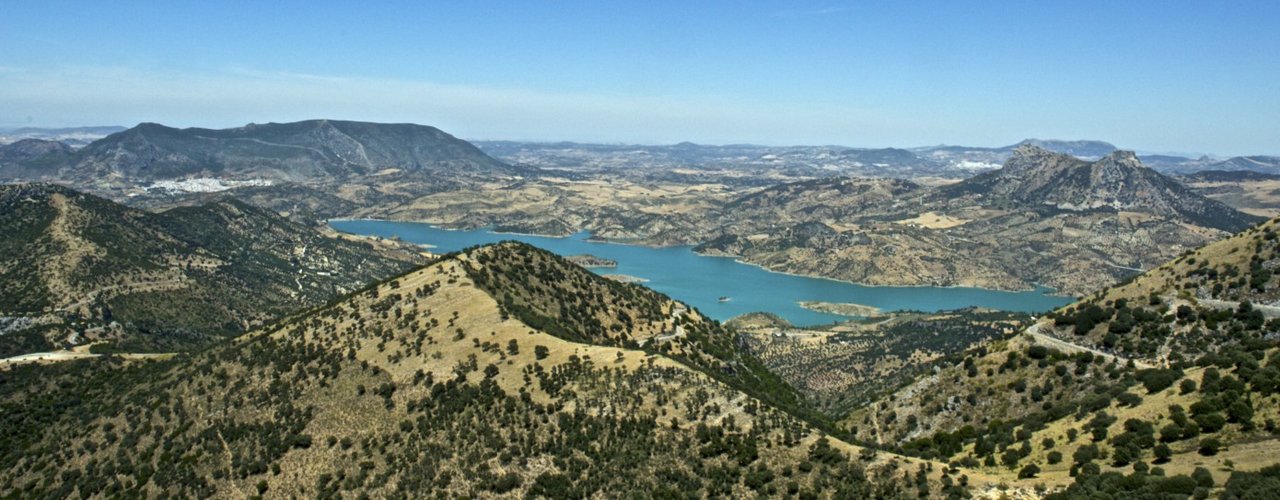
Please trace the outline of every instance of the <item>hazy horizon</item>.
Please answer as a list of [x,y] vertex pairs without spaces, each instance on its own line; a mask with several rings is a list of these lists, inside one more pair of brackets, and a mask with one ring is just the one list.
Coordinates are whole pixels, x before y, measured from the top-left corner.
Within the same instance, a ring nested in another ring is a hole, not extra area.
[[1273,89],[1280,76],[1280,34],[1259,27],[1280,18],[1280,5],[1270,2],[1203,4],[1189,2],[987,3],[977,6],[938,2],[875,4],[813,3],[652,3],[622,7],[589,2],[450,4],[392,3],[361,10],[340,3],[200,4],[145,6],[70,2],[13,4],[0,35],[0,127],[156,122],[179,127],[226,128],[250,123],[321,118],[431,124],[459,137],[481,140],[648,144],[844,145],[854,147],[915,147],[938,144],[996,147],[1030,138],[1103,140],[1136,151],[1232,156],[1280,153],[1280,97]]

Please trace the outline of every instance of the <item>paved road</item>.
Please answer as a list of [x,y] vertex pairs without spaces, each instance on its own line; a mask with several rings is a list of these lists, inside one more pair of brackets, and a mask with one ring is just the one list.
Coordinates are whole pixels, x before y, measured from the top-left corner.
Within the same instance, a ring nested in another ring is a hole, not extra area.
[[[1218,309],[1230,309],[1234,310],[1239,308],[1239,302],[1233,301],[1226,301],[1211,299],[1196,299],[1198,304],[1206,307]],[[1252,304],[1253,309],[1262,313],[1265,318],[1275,318],[1280,317],[1280,307],[1258,304]]]
[[[1088,352],[1100,357],[1123,364],[1127,364],[1130,359],[1101,351],[1097,349],[1068,342],[1062,339],[1047,334],[1041,333],[1041,327],[1047,325],[1046,321],[1030,325],[1025,331],[1035,339],[1036,343],[1068,353]],[[1149,362],[1138,360],[1133,360],[1136,366],[1140,368],[1151,368],[1153,365]]]

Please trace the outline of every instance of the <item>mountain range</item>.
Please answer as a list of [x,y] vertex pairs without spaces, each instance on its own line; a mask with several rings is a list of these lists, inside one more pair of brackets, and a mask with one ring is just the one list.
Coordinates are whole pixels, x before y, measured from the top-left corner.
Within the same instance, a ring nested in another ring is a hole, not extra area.
[[937,194],[944,200],[952,200],[969,195],[982,195],[986,205],[1002,205],[1040,207],[1079,212],[1101,210],[1140,212],[1190,222],[1197,225],[1234,233],[1260,220],[1239,212],[1221,203],[1197,195],[1177,181],[1144,166],[1134,153],[1126,151],[1113,151],[1096,161],[1090,162],[1027,144],[1018,147],[1001,169],[976,176],[959,183],[941,188]]
[[[432,127],[410,124],[384,124],[331,120],[312,120],[292,123],[251,124],[231,129],[172,128],[152,123],[144,123],[94,141],[64,158],[39,157],[25,161],[0,162],[0,178],[29,178],[34,173],[31,162],[42,162],[38,177],[90,184],[117,181],[137,182],[196,177],[245,178],[300,182],[325,182],[382,174],[407,174],[429,178],[433,176],[510,175],[519,171],[486,155],[470,144]],[[0,159],[10,156],[0,152]]]
[[774,186],[729,202],[698,250],[706,253],[732,255],[776,270],[826,276],[870,284],[903,285],[917,284],[978,286],[1011,289],[1025,288],[1034,283],[1051,286],[1064,293],[1079,294],[1096,289],[1262,220],[1201,196],[1173,180],[1141,165],[1131,152],[1113,152],[1092,163],[1030,145],[1019,146],[1002,168],[955,183],[930,188],[907,182],[870,179],[824,179]]
[[[368,217],[419,220],[450,226],[562,235],[591,230],[598,238],[661,245],[693,245],[707,253],[737,256],[772,269],[874,284],[899,285],[961,285],[1021,290],[1039,283],[1072,295],[1094,290],[1262,219],[1209,199],[1144,166],[1140,158],[1104,142],[1028,140],[1005,148],[940,147],[927,150],[676,145],[660,146],[499,143],[482,144],[518,167],[496,160],[470,144],[426,126],[315,120],[286,124],[251,125],[227,130],[177,129],[147,123],[109,136],[78,150],[28,140],[0,148],[0,171],[10,175],[49,174],[84,189],[151,210],[208,203],[227,193],[305,223],[332,217]],[[1211,185],[1203,192],[1268,216],[1266,192],[1233,194]],[[939,178],[936,167],[979,152],[977,166],[960,177]],[[849,179],[841,172],[906,173],[906,180]],[[1045,150],[1037,144],[1084,154],[1107,153],[1093,160]],[[1010,248],[1005,241],[1021,241],[1027,244]],[[1003,166],[983,163],[1001,157]]]
[[115,126],[89,126],[87,127],[69,127],[55,128],[25,127],[9,129],[0,129],[0,145],[11,143],[26,139],[37,139],[61,142],[73,148],[81,147],[108,135],[125,130],[127,127]]

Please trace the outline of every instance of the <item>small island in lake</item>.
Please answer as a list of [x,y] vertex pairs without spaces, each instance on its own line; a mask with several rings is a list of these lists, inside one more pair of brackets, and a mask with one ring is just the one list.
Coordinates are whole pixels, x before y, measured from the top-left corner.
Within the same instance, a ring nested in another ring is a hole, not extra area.
[[647,282],[650,280],[642,278],[623,274],[602,274],[601,277],[623,283],[642,283]]
[[855,317],[870,317],[883,315],[883,312],[878,308],[861,304],[847,303],[836,303],[813,301],[801,301],[797,303],[802,307],[810,310],[824,313]]
[[582,254],[578,255],[571,255],[564,258],[577,265],[588,268],[617,268],[617,261],[588,254]]

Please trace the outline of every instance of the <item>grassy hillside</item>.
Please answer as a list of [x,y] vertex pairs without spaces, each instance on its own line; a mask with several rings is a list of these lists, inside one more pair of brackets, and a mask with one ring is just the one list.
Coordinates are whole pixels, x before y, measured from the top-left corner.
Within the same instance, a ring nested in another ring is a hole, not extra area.
[[[689,360],[707,359],[695,341],[685,345],[684,360],[633,348],[664,321],[674,303],[656,293],[577,278],[581,270],[522,245],[506,244],[456,255],[216,347],[172,360],[123,364],[109,360],[43,372],[27,366],[5,373],[0,388],[0,496],[172,496],[371,497],[698,497],[797,496],[811,498],[860,498],[956,492],[971,480],[939,464],[866,451],[825,436],[806,423],[735,388]],[[632,318],[632,329],[595,328],[593,295],[579,315],[555,313],[552,304],[587,293],[613,294],[612,315]],[[499,279],[522,280],[510,301],[496,299]],[[704,321],[692,315],[682,323],[692,330]],[[537,275],[563,278],[538,282]]]
[[1019,484],[1043,484],[1065,489],[1063,495],[1238,494],[1275,480],[1276,470],[1267,470],[1280,448],[1280,353],[1274,333],[1280,326],[1268,306],[1250,303],[1272,300],[1276,285],[1267,273],[1277,255],[1273,220],[1234,237],[1203,248],[1115,288],[1100,292],[1060,311],[1023,333],[972,351],[853,415],[842,423],[853,435],[921,456],[958,463]]
[[796,392],[738,344],[739,340],[719,324],[687,306],[642,286],[604,279],[552,253],[521,243],[507,242],[475,250],[470,254],[478,265],[467,267],[473,281],[501,303],[505,312],[535,327],[569,340],[645,350],[666,355],[775,405],[805,416],[823,426],[820,415],[810,411]]
[[[155,214],[141,211],[55,185],[33,184],[0,186],[0,231],[9,236],[0,240],[0,316],[51,317],[60,326],[39,334],[51,346],[112,339],[131,349],[172,349],[202,343],[205,339],[239,333],[301,307],[317,305],[374,280],[398,273],[425,259],[414,252],[325,236],[311,228],[290,222],[273,213],[230,199]],[[16,354],[17,347],[5,346],[6,354]],[[23,339],[38,334],[21,332]]]

